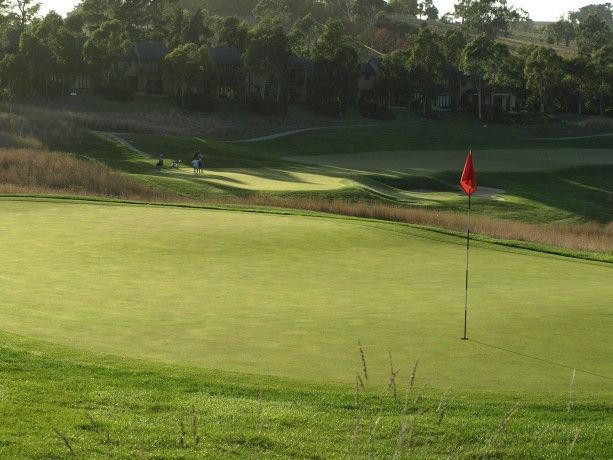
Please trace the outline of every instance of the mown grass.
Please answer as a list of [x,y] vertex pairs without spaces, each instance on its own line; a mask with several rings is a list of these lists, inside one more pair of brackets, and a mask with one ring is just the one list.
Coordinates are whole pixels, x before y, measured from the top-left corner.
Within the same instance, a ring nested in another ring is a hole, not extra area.
[[[392,348],[404,357],[416,353],[435,387],[536,391],[565,388],[565,375],[573,366],[581,372],[580,389],[586,391],[607,390],[608,361],[613,345],[605,336],[612,322],[606,314],[607,300],[613,292],[610,285],[611,255],[599,262],[550,255],[474,240],[471,247],[470,342],[460,342],[465,289],[465,238],[400,224],[316,215],[278,214],[207,209],[196,206],[163,206],[59,200],[40,201],[22,198],[0,201],[5,228],[0,267],[6,289],[0,302],[3,330],[65,344],[144,360],[316,380],[351,381],[355,366],[348,351],[359,336],[373,357],[372,370],[384,376],[387,350]],[[483,359],[491,360],[488,375],[480,375]],[[573,348],[565,349],[568,337],[575,338]],[[33,238],[29,229],[45,229]],[[536,357],[552,363],[544,366]],[[370,380],[379,387],[386,382]]]
[[[554,391],[475,392],[453,388],[450,396],[444,388],[426,385],[429,376],[437,371],[421,360],[416,384],[411,384],[411,365],[417,357],[403,352],[397,359],[403,367],[392,385],[382,384],[399,365],[385,362],[389,346],[365,341],[371,379],[368,383],[352,341],[345,351],[356,360],[349,366],[355,370],[356,387],[154,364],[80,351],[1,333],[0,454],[3,458],[69,458],[72,452],[83,458],[416,458],[607,458],[611,450],[611,394],[603,382],[604,392],[585,391],[582,372],[570,386],[572,366],[561,368]],[[62,134],[61,129],[74,129],[76,124],[60,125],[42,122],[50,115],[44,111],[38,129],[24,129],[9,139],[15,147],[64,146],[81,151],[85,142],[90,146],[83,153],[106,162],[115,169],[166,191],[161,201],[231,203],[255,211],[284,206],[414,222],[431,226],[453,228],[447,220],[463,230],[465,214],[383,205],[383,200],[353,188],[329,193],[253,193],[155,175],[152,160],[145,160],[122,146],[90,142],[90,136]],[[545,227],[492,220],[498,238],[533,241],[546,236],[570,234],[568,246],[577,249],[576,242],[603,239],[599,248],[586,249],[611,254],[610,226],[564,224],[562,233],[550,225]],[[509,204],[505,213],[488,201],[475,199],[473,206],[481,205],[488,213],[525,220],[525,210],[532,208],[536,221],[577,220],[579,205],[573,204],[565,215],[557,207],[565,201],[551,198],[546,206],[526,189],[526,197]],[[219,145],[220,161],[244,162],[254,157],[278,166],[286,148],[275,150],[276,141],[241,147],[239,156],[232,146],[210,143],[212,138],[233,138],[237,132],[220,130],[205,139],[208,147]],[[72,163],[66,169],[83,175],[73,187],[46,187],[41,176],[39,189],[32,185],[15,189],[8,194],[106,194],[89,188],[91,170]],[[610,192],[607,174],[574,168],[559,174],[575,187],[598,189],[598,199]],[[424,121],[419,130],[434,129],[434,135],[421,139],[415,130],[416,144],[423,147],[455,144],[464,129],[476,129],[468,122],[463,128],[433,127]],[[190,248],[195,239],[170,232],[150,243],[159,249],[159,241],[171,252],[179,245]],[[134,124],[112,124],[113,113],[103,123],[91,122],[82,129],[121,130]],[[487,363],[509,359],[504,344],[482,353]],[[495,146],[508,141],[505,130],[490,130],[482,145]],[[335,144],[317,143],[322,149],[340,147],[359,152],[350,133]],[[551,130],[555,137],[566,137],[570,132],[593,133],[575,127],[555,126]],[[602,148],[604,139],[593,139],[570,142],[583,148]],[[542,128],[515,128],[514,133],[542,137]],[[252,138],[269,130],[266,122],[248,130]],[[183,282],[169,275],[153,288]],[[528,382],[539,378],[530,371],[513,377]],[[556,294],[561,302],[574,302],[566,289]],[[575,347],[566,340],[554,361]],[[592,221],[597,214],[591,207],[578,220]],[[499,331],[499,336],[516,335],[522,331],[512,327]],[[547,322],[557,314],[543,319],[535,307],[531,320]],[[404,412],[405,389],[411,388],[408,410]],[[357,142],[372,146],[378,143],[356,136]],[[155,129],[155,122],[137,128],[145,132]],[[584,337],[595,333],[576,323]],[[477,317],[471,317],[479,327],[491,326]],[[319,121],[305,117],[296,127]],[[601,309],[602,318],[607,319],[606,300]],[[326,350],[315,358],[325,364]],[[164,125],[175,116],[156,119]],[[529,149],[533,141],[517,141]],[[472,224],[479,227],[481,218],[476,215]],[[565,284],[584,283],[572,277]],[[507,292],[495,282],[491,289]],[[138,200],[114,192],[111,196]],[[400,147],[407,140],[389,141]],[[123,178],[117,180],[116,187],[124,188]],[[569,191],[559,184],[555,193]],[[510,234],[503,229],[517,224]],[[520,237],[520,229],[533,235]],[[497,241],[517,246],[517,241]],[[56,249],[69,254],[72,248]],[[562,246],[556,239],[547,243]],[[24,244],[38,239],[32,235]],[[186,139],[186,153],[192,148]],[[411,326],[401,332],[410,335]],[[39,277],[30,284],[38,287]],[[591,366],[592,355],[584,363]],[[196,415],[196,434],[192,432]],[[444,175],[433,179],[445,181]]]
[[[165,366],[73,350],[2,333],[0,371],[3,384],[0,432],[2,458],[28,459],[51,458],[72,458],[71,451],[79,458],[357,458],[587,458],[608,458],[612,434],[610,394],[587,395],[570,391],[571,375],[569,370],[567,391],[556,393],[479,393],[437,389],[411,383],[412,374],[420,375],[420,366],[400,370],[390,363],[397,375],[389,389],[370,384],[360,368],[359,375],[364,385],[347,386],[226,373],[210,370]],[[370,351],[365,348],[367,365]]]

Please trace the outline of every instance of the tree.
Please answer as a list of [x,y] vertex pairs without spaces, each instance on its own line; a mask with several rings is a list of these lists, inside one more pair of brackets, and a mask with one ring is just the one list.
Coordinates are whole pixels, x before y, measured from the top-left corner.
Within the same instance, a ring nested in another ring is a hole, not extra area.
[[298,56],[309,59],[315,46],[316,41],[320,34],[320,27],[313,15],[309,13],[295,22],[288,35],[290,47]]
[[571,41],[575,39],[576,33],[574,25],[569,21],[563,20],[565,19],[561,19],[556,22],[548,24],[545,28],[545,32],[550,39],[557,45],[563,41],[567,47],[569,46]]
[[[279,103],[281,95],[280,89],[282,80],[284,76],[290,54],[290,50],[287,37],[282,27],[279,23],[272,23],[264,22],[250,32],[247,48],[245,52],[245,62],[249,71],[255,75],[264,75],[268,76],[270,80],[276,82],[277,89],[276,94],[276,99]],[[262,91],[260,96],[264,97],[264,91]]]
[[490,38],[485,34],[480,34],[467,44],[461,53],[460,64],[459,66],[463,73],[474,78],[477,89],[478,105],[478,119],[482,120],[482,85],[484,81],[494,83],[503,79],[504,74],[499,71],[499,65],[505,60],[509,53],[505,45],[496,42]]
[[418,0],[391,0],[390,5],[394,12],[406,14],[412,16],[416,16],[420,13],[419,4]]
[[193,43],[189,43],[180,45],[168,54],[164,61],[164,77],[179,89],[181,97],[181,107],[185,107],[185,97],[189,90],[200,80],[201,72],[201,53],[197,45]]
[[0,91],[3,102],[8,103],[10,107],[16,93],[20,90],[24,90],[27,88],[28,72],[27,62],[24,55],[19,54],[6,54],[0,61]]
[[527,82],[527,88],[536,92],[539,100],[540,108],[540,113],[544,113],[546,104],[551,94],[552,89],[561,82],[563,74],[562,71],[562,59],[552,48],[541,46],[537,46],[532,51],[526,60],[524,72]]
[[105,83],[109,83],[112,75],[117,73],[117,66],[119,62],[125,55],[131,44],[128,34],[124,31],[120,22],[117,19],[105,22],[94,32],[84,45],[83,54],[85,62],[89,64],[97,71],[104,74]]
[[443,34],[441,44],[443,52],[448,62],[457,65],[459,64],[461,58],[461,54],[467,43],[466,38],[461,30],[456,30],[450,29]]
[[455,6],[455,16],[461,19],[464,27],[474,34],[479,34],[484,33],[489,38],[495,38],[498,34],[507,32],[511,23],[515,17],[513,10],[508,9],[506,0],[460,0]]
[[143,41],[145,38],[145,28],[146,24],[144,20],[147,18],[147,9],[149,1],[147,0],[123,0],[117,9],[117,16],[114,17],[122,23],[124,29],[132,41]]
[[388,104],[402,100],[406,101],[408,106],[409,100],[409,93],[408,88],[409,84],[408,77],[408,73],[405,68],[405,64],[410,56],[410,50],[407,49],[403,50],[397,50],[385,55],[382,60],[380,73],[377,85],[377,92],[384,95]]
[[565,59],[563,63],[564,71],[564,75],[562,83],[564,88],[564,96],[568,99],[576,99],[578,114],[582,116],[583,105],[587,95],[592,89],[595,79],[595,69],[591,59],[583,54]]
[[15,2],[14,7],[17,11],[16,15],[17,21],[17,29],[22,32],[23,32],[28,24],[32,23],[33,19],[37,16],[41,8],[42,4],[39,2],[34,3],[34,0],[14,0]]
[[236,48],[241,54],[246,50],[249,32],[249,28],[247,23],[239,20],[236,16],[227,17],[224,22],[218,38],[218,46]]
[[274,0],[260,0],[252,12],[254,17],[260,22],[265,21],[270,21],[285,24],[289,21],[289,8],[280,1]]
[[35,84],[41,95],[50,95],[52,89],[64,94],[71,83],[81,61],[81,56],[77,48],[75,34],[66,28],[61,17],[56,12],[51,12],[29,30],[21,34],[20,51],[28,62]]
[[588,55],[594,52],[606,44],[613,42],[613,36],[608,25],[596,15],[592,14],[577,26],[577,35],[576,39],[578,48],[580,53]]
[[439,12],[437,8],[433,4],[432,0],[425,0],[419,4],[419,15],[426,18],[430,20],[434,20],[438,19]]
[[427,28],[422,28],[419,33],[414,42],[409,57],[406,62],[406,68],[412,75],[420,81],[423,92],[422,109],[425,117],[428,103],[435,95],[436,90],[442,81],[445,59],[440,41],[439,36]]
[[355,90],[358,72],[358,55],[344,34],[344,28],[342,22],[336,19],[329,19],[324,26],[324,30],[316,42],[312,54],[314,63],[313,80],[313,92],[318,103],[334,103],[343,104]]
[[604,99],[605,95],[610,94],[613,82],[613,45],[608,44],[604,46],[594,53],[592,61],[596,70],[596,75],[598,83],[599,105],[599,114],[604,116]]

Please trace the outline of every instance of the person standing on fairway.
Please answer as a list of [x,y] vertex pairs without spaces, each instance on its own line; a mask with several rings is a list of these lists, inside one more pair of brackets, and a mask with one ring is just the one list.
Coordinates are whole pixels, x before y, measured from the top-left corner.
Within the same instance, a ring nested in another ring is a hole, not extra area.
[[199,167],[199,160],[198,158],[194,158],[191,163],[192,163],[194,171],[194,175],[198,175]]

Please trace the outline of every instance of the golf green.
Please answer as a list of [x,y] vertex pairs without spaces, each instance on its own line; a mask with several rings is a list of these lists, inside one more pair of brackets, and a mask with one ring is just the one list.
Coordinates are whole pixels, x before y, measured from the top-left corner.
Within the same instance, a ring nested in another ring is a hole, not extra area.
[[362,365],[357,343],[363,344],[370,380],[385,385],[389,371],[389,353],[405,378],[419,359],[418,378],[434,387],[534,391],[567,391],[573,368],[577,368],[575,390],[610,391],[613,386],[610,358],[613,354],[611,299],[613,295],[612,266],[472,242],[469,257],[468,340],[461,340],[464,325],[466,240],[403,225],[347,219],[146,205],[129,205],[63,201],[24,201],[5,199],[0,202],[2,212],[0,326],[2,330],[79,348],[160,362],[321,381],[352,381]]

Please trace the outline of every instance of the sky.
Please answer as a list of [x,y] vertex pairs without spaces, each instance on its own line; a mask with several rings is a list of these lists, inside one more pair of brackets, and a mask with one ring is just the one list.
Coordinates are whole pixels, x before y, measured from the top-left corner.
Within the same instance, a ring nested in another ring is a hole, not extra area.
[[[581,7],[593,4],[603,4],[611,1],[609,0],[552,0],[548,1],[542,0],[508,0],[508,5],[523,9],[529,13],[530,18],[534,21],[556,21],[568,11],[578,11]],[[80,0],[40,0],[42,5],[41,14],[44,15],[51,10],[55,10],[58,13],[63,16],[81,2]],[[448,12],[453,12],[454,6],[458,0],[433,0],[433,4],[437,7],[440,17]]]

